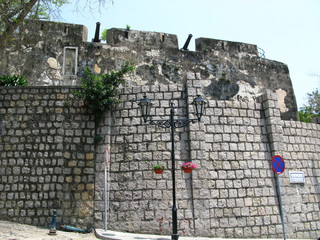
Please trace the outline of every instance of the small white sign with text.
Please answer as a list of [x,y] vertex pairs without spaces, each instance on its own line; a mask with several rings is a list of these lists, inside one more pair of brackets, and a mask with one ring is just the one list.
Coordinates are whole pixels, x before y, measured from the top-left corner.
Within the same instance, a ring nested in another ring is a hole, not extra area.
[[303,172],[295,171],[290,171],[289,173],[290,183],[305,183],[305,177]]

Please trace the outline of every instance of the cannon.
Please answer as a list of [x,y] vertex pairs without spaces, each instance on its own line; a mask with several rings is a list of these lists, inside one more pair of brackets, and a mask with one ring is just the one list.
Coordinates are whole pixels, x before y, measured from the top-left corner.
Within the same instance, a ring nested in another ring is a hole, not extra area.
[[191,34],[189,34],[187,39],[182,49],[183,50],[188,51],[188,46],[193,35]]
[[93,39],[92,38],[92,42],[100,42],[101,41],[99,37],[100,33],[100,22],[97,22],[96,25],[95,35]]

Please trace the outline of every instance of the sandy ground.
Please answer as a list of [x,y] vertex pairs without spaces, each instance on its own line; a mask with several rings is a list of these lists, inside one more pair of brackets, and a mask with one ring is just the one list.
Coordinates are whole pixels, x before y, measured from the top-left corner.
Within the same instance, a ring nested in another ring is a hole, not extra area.
[[57,235],[52,236],[48,234],[50,229],[41,228],[33,226],[15,223],[4,221],[0,221],[0,240],[26,240],[24,239],[31,240],[95,240],[99,239],[95,237],[94,233],[84,234],[72,232],[68,232],[62,231],[57,230]]

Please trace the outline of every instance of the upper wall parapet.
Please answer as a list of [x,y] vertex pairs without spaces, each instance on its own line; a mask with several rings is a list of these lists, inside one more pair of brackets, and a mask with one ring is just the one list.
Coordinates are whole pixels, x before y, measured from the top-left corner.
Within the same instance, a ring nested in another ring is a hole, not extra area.
[[[177,35],[157,32],[139,31],[135,30],[131,30],[116,28],[112,28],[107,31],[107,44],[113,46],[119,47],[120,46],[125,46],[131,48],[152,48],[156,49],[160,48],[172,48],[179,49]],[[206,38],[199,38],[195,40],[196,47],[196,51],[202,52],[205,51],[211,51],[226,52],[231,55],[236,55],[240,53],[244,53],[253,55],[258,56],[258,49],[256,45],[239,42],[226,41],[222,40]]]
[[107,44],[114,46],[121,46],[134,47],[143,46],[147,48],[178,48],[178,39],[176,35],[157,32],[150,32],[133,30],[129,30],[116,28],[112,28],[107,31]]
[[251,44],[204,38],[196,38],[196,51],[187,51],[179,50],[177,35],[155,32],[150,32],[116,28],[112,28],[107,31],[107,43],[93,42],[87,42],[87,29],[82,25],[40,21],[28,21],[16,33],[15,44],[8,44],[0,53],[0,58],[5,60],[0,63],[0,75],[9,75],[15,74],[24,75],[31,85],[36,86],[61,85],[79,85],[85,68],[89,68],[97,74],[105,73],[119,69],[122,64],[127,61],[137,68],[126,80],[126,86],[169,84],[183,83],[189,73],[196,74],[197,78],[201,80],[203,91],[207,98],[218,100],[236,100],[251,101],[255,99],[267,90],[271,90],[278,94],[280,108],[283,119],[297,119],[297,109],[296,102],[288,68],[285,64],[259,57],[257,46]]
[[[25,43],[38,43],[42,38],[46,40],[55,40],[63,42],[66,45],[79,45],[88,41],[88,29],[84,25],[43,21],[29,20],[19,28],[19,38]],[[107,30],[107,44],[114,47],[120,47],[137,48],[141,49],[145,48],[160,49],[170,48],[171,49],[179,49],[178,40],[177,35],[173,34],[146,31],[130,30],[119,28],[112,28]],[[206,38],[199,38],[195,40],[196,50],[200,52],[211,51],[225,52],[231,55],[236,55],[240,53],[245,53],[258,56],[258,50],[256,45],[239,42],[228,41]]]
[[20,26],[18,36],[17,36],[23,43],[30,44],[34,43],[35,44],[42,40],[48,41],[52,40],[53,41],[61,41],[65,45],[79,45],[82,43],[87,41],[88,37],[88,29],[83,25],[63,23],[53,22],[49,21],[45,21],[27,20],[26,23]]
[[239,42],[235,42],[222,40],[213,39],[205,38],[199,38],[195,40],[196,44],[196,51],[212,51],[227,52],[231,55],[236,55],[240,53],[245,53],[258,56],[258,50],[256,45]]

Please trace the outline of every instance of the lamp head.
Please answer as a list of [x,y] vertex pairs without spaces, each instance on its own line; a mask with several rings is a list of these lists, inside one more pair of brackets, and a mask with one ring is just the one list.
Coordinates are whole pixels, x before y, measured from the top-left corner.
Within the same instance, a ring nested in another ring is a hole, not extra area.
[[193,103],[195,113],[194,113],[197,117],[199,122],[201,118],[204,113],[206,103],[204,99],[199,95],[197,95],[197,97],[193,100],[192,105]]
[[150,115],[151,106],[152,106],[151,100],[149,100],[146,96],[145,94],[143,99],[140,99],[140,101],[138,105],[140,106],[141,114],[144,120],[145,123]]

